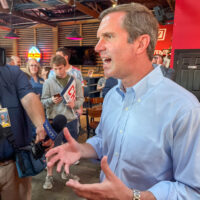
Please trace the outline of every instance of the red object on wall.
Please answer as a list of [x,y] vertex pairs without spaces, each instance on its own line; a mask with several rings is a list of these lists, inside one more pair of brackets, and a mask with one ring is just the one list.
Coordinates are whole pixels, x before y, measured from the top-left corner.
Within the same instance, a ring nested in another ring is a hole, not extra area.
[[157,42],[154,53],[157,54],[166,54],[168,49],[170,49],[172,45],[172,38],[173,28],[173,24],[169,24],[167,25],[159,25],[158,41]]
[[173,32],[172,51],[171,66],[173,66],[174,49],[200,49],[200,27],[199,23],[200,19],[200,1],[194,0],[176,0],[175,9],[174,27]]

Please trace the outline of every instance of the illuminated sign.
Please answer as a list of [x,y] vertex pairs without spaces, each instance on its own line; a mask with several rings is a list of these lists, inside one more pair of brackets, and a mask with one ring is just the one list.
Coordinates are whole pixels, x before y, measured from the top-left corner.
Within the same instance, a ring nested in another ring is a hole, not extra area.
[[41,58],[41,53],[39,49],[37,47],[33,46],[34,47],[31,47],[28,53],[28,59],[35,59],[39,62]]
[[164,29],[159,29],[158,36],[158,41],[160,41],[165,40],[166,30],[166,28],[162,28]]

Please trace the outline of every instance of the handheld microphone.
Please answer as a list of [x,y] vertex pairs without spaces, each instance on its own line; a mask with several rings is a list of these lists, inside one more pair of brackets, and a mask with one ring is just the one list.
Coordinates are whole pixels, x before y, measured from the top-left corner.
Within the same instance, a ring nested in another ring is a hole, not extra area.
[[63,129],[67,123],[67,120],[65,116],[61,114],[58,115],[54,118],[52,123],[52,127],[55,131],[58,135]]
[[[50,138],[54,141],[56,140],[57,136],[63,129],[67,123],[67,120],[65,116],[61,114],[59,114],[53,119],[52,126],[46,119],[44,126],[45,129],[47,133],[47,135],[44,140],[45,141],[49,140]],[[36,159],[37,159],[42,157],[44,153],[46,148],[48,148],[47,146],[43,146],[42,143],[42,141],[40,141],[32,147],[32,151],[35,158]]]

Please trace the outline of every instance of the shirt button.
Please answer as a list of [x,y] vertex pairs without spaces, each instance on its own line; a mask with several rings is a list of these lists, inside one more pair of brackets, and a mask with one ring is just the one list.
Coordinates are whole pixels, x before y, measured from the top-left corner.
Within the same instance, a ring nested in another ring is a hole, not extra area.
[[125,110],[128,111],[128,107],[126,107]]
[[115,156],[118,156],[120,154],[117,152],[115,152]]
[[140,97],[138,100],[139,104],[141,101]]
[[123,132],[121,129],[120,131],[121,135]]

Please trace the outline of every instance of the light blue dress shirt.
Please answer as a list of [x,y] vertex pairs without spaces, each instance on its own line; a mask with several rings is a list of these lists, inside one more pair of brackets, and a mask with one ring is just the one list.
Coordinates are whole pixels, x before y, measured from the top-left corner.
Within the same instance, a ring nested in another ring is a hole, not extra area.
[[[163,76],[159,66],[150,73],[135,85],[127,89],[125,94],[120,88],[121,83],[111,89],[104,100],[103,109],[101,120],[96,132],[97,135],[87,140],[87,143],[91,144],[96,151],[100,160],[104,155],[108,156],[108,163],[111,169],[127,187],[142,190],[148,190],[152,192],[157,200],[200,200],[200,105],[196,97],[174,82]],[[99,179],[102,181],[105,177],[102,171]]]

